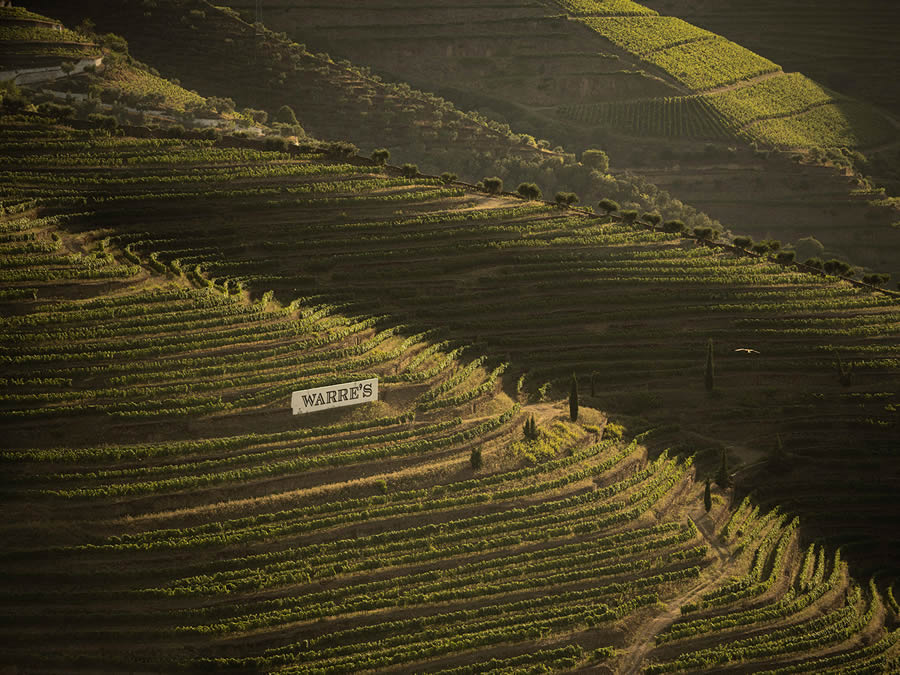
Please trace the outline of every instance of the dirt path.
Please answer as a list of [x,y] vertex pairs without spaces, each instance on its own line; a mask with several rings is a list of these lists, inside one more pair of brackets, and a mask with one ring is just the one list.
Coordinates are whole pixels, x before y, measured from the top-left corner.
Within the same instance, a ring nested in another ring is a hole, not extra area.
[[732,572],[734,560],[731,551],[719,542],[715,535],[713,522],[699,509],[694,509],[690,517],[718,560],[712,565],[718,568],[714,575],[692,587],[668,602],[662,612],[650,621],[639,627],[635,632],[629,650],[622,660],[617,672],[624,675],[641,673],[644,659],[656,645],[654,640],[655,636],[670,626],[680,615],[680,607],[694,600],[718,584],[724,577]]

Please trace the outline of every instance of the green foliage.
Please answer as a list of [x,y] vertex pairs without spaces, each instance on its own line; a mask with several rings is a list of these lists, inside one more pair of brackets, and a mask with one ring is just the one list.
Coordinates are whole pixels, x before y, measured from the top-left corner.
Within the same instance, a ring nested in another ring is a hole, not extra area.
[[497,194],[503,191],[503,180],[498,177],[494,176],[484,178],[482,182],[486,191],[492,194]]
[[411,163],[404,163],[401,167],[401,172],[404,177],[410,178],[414,178],[419,175],[418,165]]
[[641,219],[645,222],[654,227],[658,227],[662,221],[662,217],[659,213],[653,212],[645,212],[641,215]]
[[540,200],[542,197],[542,192],[539,186],[535,183],[521,183],[517,188],[516,192],[525,199],[530,200]]
[[561,191],[556,193],[555,198],[555,202],[561,207],[569,207],[573,206],[579,202],[579,198],[577,193]]
[[796,251],[780,251],[776,256],[776,261],[781,264],[790,264],[794,262],[796,255]]
[[450,172],[443,172],[440,176],[441,181],[447,184],[454,182],[458,179],[457,174]]
[[373,151],[372,154],[372,159],[376,164],[380,165],[384,165],[389,161],[391,154],[389,150],[385,148],[381,148]]
[[760,75],[780,71],[780,66],[724,38],[716,38],[672,46],[668,48],[644,54],[642,58],[661,68],[679,82],[696,91],[703,91],[749,79]]
[[609,170],[609,159],[607,155],[603,150],[597,149],[586,149],[582,154],[582,163],[590,169],[597,170],[603,173],[607,173]]
[[118,122],[114,116],[98,113],[91,113],[87,116],[87,120],[102,129],[109,130],[113,130],[118,126]]
[[594,15],[602,14],[615,15],[656,15],[656,12],[631,0],[560,0],[560,4],[568,11],[577,15],[581,14]]
[[675,17],[667,16],[618,16],[614,17],[595,17],[580,19],[584,24],[618,46],[630,52],[647,58],[650,54],[672,46],[687,43],[695,44],[699,41],[716,39],[714,34]]
[[298,124],[298,120],[294,111],[289,105],[286,104],[277,109],[272,121],[279,123],[284,124],[294,125]]
[[890,281],[892,275],[884,273],[873,273],[862,276],[862,282],[877,286],[881,286]]
[[608,215],[620,209],[620,205],[614,200],[606,198],[600,200],[598,204],[599,208],[604,211],[605,214]]
[[477,471],[481,469],[483,464],[482,451],[480,447],[477,446],[472,448],[470,455],[470,464],[473,471]]
[[651,98],[630,101],[606,101],[599,103],[564,104],[556,110],[560,116],[597,127],[616,129],[625,133],[643,136],[728,140],[736,138],[738,127],[712,106],[704,96],[692,95]]
[[608,422],[604,429],[604,437],[617,442],[623,438],[625,431],[625,427],[619,423]]
[[249,108],[245,108],[242,112],[242,114],[248,117],[258,124],[263,125],[268,121],[268,111]]
[[830,259],[823,264],[823,270],[828,274],[839,276],[853,276],[853,270],[852,266],[845,262],[838,259]]
[[748,236],[738,236],[733,239],[733,245],[739,248],[746,250],[753,245],[753,239]]
[[794,245],[797,258],[804,260],[810,258],[821,257],[824,252],[824,246],[815,238],[810,236],[802,238],[796,241]]

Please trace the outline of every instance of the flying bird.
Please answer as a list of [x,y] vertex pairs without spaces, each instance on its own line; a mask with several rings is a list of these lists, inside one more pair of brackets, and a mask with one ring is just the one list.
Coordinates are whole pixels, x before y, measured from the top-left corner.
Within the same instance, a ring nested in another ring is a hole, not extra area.
[[750,348],[737,348],[733,350],[736,352],[742,352],[750,354],[759,354],[761,353],[757,350]]

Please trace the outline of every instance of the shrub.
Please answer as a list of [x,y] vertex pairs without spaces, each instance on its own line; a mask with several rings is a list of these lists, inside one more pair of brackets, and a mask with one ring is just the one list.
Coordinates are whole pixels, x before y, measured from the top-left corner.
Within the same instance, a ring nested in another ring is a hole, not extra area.
[[417,165],[412,163],[406,163],[401,166],[401,171],[403,176],[409,178],[414,178],[419,175],[419,171]]
[[661,214],[654,212],[646,212],[642,214],[641,219],[645,222],[654,227],[658,227],[662,219]]
[[266,150],[279,151],[286,151],[289,143],[287,138],[279,136],[272,137],[267,137],[264,142],[264,147]]
[[853,271],[851,266],[846,262],[836,259],[832,259],[824,263],[823,268],[826,273],[839,276],[853,276]]
[[620,205],[615,201],[611,199],[605,198],[600,200],[598,204],[599,208],[605,212],[607,216],[608,215],[620,209]]
[[284,124],[289,124],[293,125],[298,123],[295,113],[291,107],[287,105],[282,105],[277,111],[274,118],[274,121]]
[[686,226],[683,221],[675,219],[676,220],[668,220],[663,223],[663,229],[665,232],[676,233],[682,233],[686,231]]
[[480,447],[474,447],[471,452],[470,458],[470,462],[472,469],[477,471],[482,468],[483,462],[482,456],[482,452]]
[[51,103],[53,102],[44,102],[37,106],[38,111],[43,114],[52,117],[66,119],[74,117],[76,113],[76,111],[74,107],[70,105]]
[[495,194],[502,192],[503,187],[503,183],[502,179],[496,176],[484,178],[483,183],[486,191],[490,193]]
[[788,264],[793,263],[796,256],[796,253],[793,251],[783,251],[778,253],[776,257],[776,261],[782,264]]
[[606,173],[609,169],[609,159],[607,155],[603,150],[597,149],[587,149],[582,154],[582,162],[586,167]]
[[268,120],[268,115],[267,111],[250,108],[245,108],[242,112],[245,116],[249,117],[258,124],[265,124]]
[[112,116],[99,113],[92,113],[87,116],[87,120],[95,124],[100,128],[110,130],[116,128],[117,124],[118,124],[116,118]]
[[390,151],[385,148],[380,148],[372,151],[372,159],[376,164],[381,165],[385,165],[389,160],[391,155]]
[[878,286],[882,285],[886,283],[890,280],[891,276],[890,274],[886,274],[872,273],[874,274],[869,274],[862,277],[862,281],[869,284]]
[[222,133],[219,129],[213,128],[205,128],[201,133],[202,138],[207,140],[220,141],[223,137]]
[[534,200],[539,200],[542,196],[542,192],[539,186],[535,183],[521,183],[516,190],[519,195],[525,199]]
[[573,192],[557,192],[554,199],[559,206],[571,206],[579,202],[579,198],[577,194]]
[[352,157],[358,155],[359,148],[354,144],[344,141],[334,141],[326,144],[324,149],[327,155],[342,157]]
[[452,183],[458,179],[457,174],[450,172],[444,172],[440,175],[440,179],[446,184]]
[[753,242],[752,238],[747,236],[738,236],[733,239],[733,245],[737,247],[745,250],[752,246]]

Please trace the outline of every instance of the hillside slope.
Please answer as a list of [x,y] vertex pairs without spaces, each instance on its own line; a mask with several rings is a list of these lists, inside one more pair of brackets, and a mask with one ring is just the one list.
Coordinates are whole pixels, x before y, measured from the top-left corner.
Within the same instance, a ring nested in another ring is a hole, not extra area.
[[[209,278],[230,278],[259,293],[271,289],[287,302],[298,297],[317,299],[374,315],[388,315],[419,330],[437,330],[446,339],[477,343],[488,356],[510,364],[515,377],[538,398],[565,391],[573,370],[596,407],[635,417],[637,425],[669,425],[686,433],[677,442],[715,462],[721,448],[746,462],[764,456],[783,442],[799,476],[826,454],[835,458],[837,473],[848,466],[845,449],[890,452],[897,431],[895,413],[898,337],[897,298],[780,264],[765,255],[719,247],[612,216],[599,217],[541,202],[485,193],[429,177],[408,178],[397,168],[380,169],[365,161],[336,154],[323,164],[303,155],[261,155],[258,150],[217,148],[212,141],[151,140],[130,160],[137,149],[109,138],[98,157],[65,135],[45,150],[40,139],[10,142],[5,169],[6,201],[69,206],[85,214],[75,223],[87,228],[106,228],[133,252],[185,271],[197,270]],[[887,511],[868,524],[848,519],[848,530],[872,538],[871,527],[893,538],[891,502],[885,498]],[[711,397],[702,389],[706,344],[712,337],[716,351],[716,393]],[[874,473],[893,484],[890,455],[850,469],[864,481]],[[851,389],[843,388],[836,373],[838,359],[854,370]],[[104,172],[85,172],[84,162],[103,161]],[[847,509],[847,499],[835,493],[835,509]],[[761,355],[738,352],[741,347],[754,347]]]
[[[404,80],[509,123],[517,130],[550,139],[577,153],[594,145],[609,150],[615,171],[631,170],[740,233],[793,242],[812,236],[824,244],[828,256],[842,256],[869,268],[899,275],[900,233],[891,226],[899,217],[895,206],[846,167],[849,163],[895,187],[897,126],[876,110],[822,86],[799,73],[785,73],[777,63],[672,16],[661,16],[637,3],[502,1],[486,12],[481,4],[434,1],[411,6],[375,1],[354,12],[300,0],[267,3],[264,20],[270,26],[315,47],[372,67],[392,78]],[[590,195],[629,199],[608,185],[594,188]],[[869,162],[837,150],[842,146],[872,155]],[[252,16],[252,2],[233,0],[229,4]],[[785,155],[753,150],[758,145],[786,150]],[[792,157],[797,151],[805,158],[800,164]]]
[[[658,447],[726,429],[758,437],[761,418],[794,400],[798,417],[776,416],[799,433],[787,439],[788,462],[798,463],[804,417],[821,453],[823,420],[831,420],[830,442],[845,440],[837,413],[857,440],[868,415],[873,443],[897,438],[881,386],[896,375],[896,300],[834,280],[824,280],[757,258],[708,249],[663,232],[506,195],[493,195],[322,151],[271,153],[208,140],[140,139],[98,128],[78,130],[37,114],[3,117],[0,289],[4,479],[0,601],[5,638],[0,661],[25,670],[174,669],[246,672],[357,672],[368,670],[467,672],[592,669],[607,672],[784,668],[787,672],[841,667],[887,669],[898,663],[894,578],[855,581],[834,549],[804,544],[794,520],[746,503],[730,505],[731,491],[716,488],[707,514],[691,461],[674,459]],[[377,403],[294,418],[288,406],[292,389],[375,375],[383,389]],[[646,414],[656,430],[636,435],[649,422],[631,416],[629,433],[586,404],[574,422],[551,386],[578,363],[582,401]],[[767,360],[754,363],[718,352],[717,397],[699,395],[703,341],[708,337],[758,346]],[[838,343],[845,354],[858,352],[852,409],[816,363]],[[880,470],[886,493],[879,510],[890,523],[896,476]],[[683,429],[665,425],[655,409],[662,400]],[[523,438],[522,424],[534,417],[537,438]],[[869,538],[887,542],[888,523]]]
[[749,5],[741,0],[710,1],[646,0],[645,6],[679,16],[695,24],[729,37],[792,70],[803,72],[834,89],[888,109],[896,115],[900,113],[900,95],[891,68],[885,65],[900,63],[900,47],[894,38],[900,25],[900,17],[891,5],[877,0],[862,0],[851,7],[837,0],[792,0],[788,2],[762,0]]

